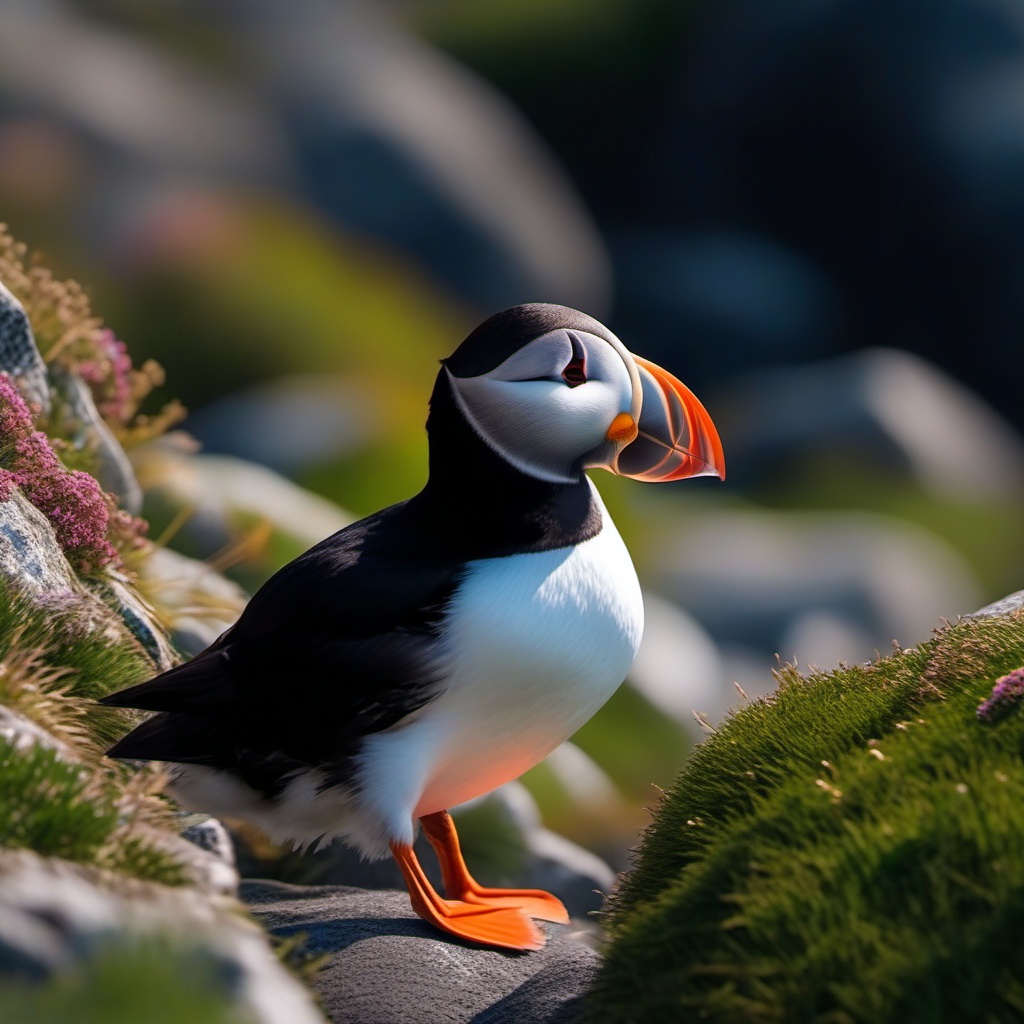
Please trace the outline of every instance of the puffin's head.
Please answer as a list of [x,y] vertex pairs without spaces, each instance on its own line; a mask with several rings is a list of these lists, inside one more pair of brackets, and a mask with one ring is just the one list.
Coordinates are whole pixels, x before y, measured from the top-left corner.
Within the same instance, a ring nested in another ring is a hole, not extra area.
[[472,430],[504,460],[530,476],[552,482],[576,482],[584,469],[600,467],[620,475],[652,483],[706,475],[725,476],[724,456],[718,433],[705,409],[685,385],[660,367],[630,353],[614,334],[592,317],[570,308],[551,304],[526,304],[497,313],[474,330],[442,365],[456,403]]

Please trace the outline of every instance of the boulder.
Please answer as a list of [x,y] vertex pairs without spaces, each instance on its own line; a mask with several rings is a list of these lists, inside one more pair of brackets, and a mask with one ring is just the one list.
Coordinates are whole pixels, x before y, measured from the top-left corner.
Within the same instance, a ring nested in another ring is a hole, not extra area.
[[444,936],[414,915],[405,892],[386,890],[369,891],[339,886],[296,886],[256,879],[242,883],[241,895],[264,928],[281,937],[304,933],[308,955],[326,954],[330,957],[314,979],[314,987],[333,1024],[570,1024],[578,1019],[580,999],[597,971],[598,954],[563,926],[542,923],[549,940],[538,953],[512,953],[471,946]]
[[161,937],[180,950],[202,950],[204,957],[216,963],[225,994],[235,999],[249,1019],[265,1024],[324,1024],[307,991],[269,952],[263,933],[239,912],[234,901],[189,888],[173,888],[114,876],[87,866],[39,856],[27,850],[4,849],[0,851],[0,973],[9,985],[12,979],[38,983],[102,955],[121,944],[128,948],[148,937]]

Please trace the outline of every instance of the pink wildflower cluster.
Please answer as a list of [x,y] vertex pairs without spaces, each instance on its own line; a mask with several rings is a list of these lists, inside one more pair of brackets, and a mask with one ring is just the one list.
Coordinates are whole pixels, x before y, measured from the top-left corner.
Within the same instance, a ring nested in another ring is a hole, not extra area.
[[0,500],[8,500],[15,486],[19,487],[27,499],[46,516],[65,555],[79,573],[93,573],[107,566],[119,564],[120,558],[107,536],[113,506],[93,476],[81,471],[69,471],[63,466],[44,433],[34,430],[32,417],[27,405],[8,375],[0,374]]
[[1018,668],[997,680],[989,697],[977,707],[977,716],[981,721],[991,724],[1004,718],[1019,706],[1024,698],[1024,668]]
[[121,423],[126,422],[133,410],[133,366],[125,344],[117,338],[111,330],[104,328],[95,337],[95,356],[76,363],[75,370],[90,386],[96,398],[98,410],[105,419]]

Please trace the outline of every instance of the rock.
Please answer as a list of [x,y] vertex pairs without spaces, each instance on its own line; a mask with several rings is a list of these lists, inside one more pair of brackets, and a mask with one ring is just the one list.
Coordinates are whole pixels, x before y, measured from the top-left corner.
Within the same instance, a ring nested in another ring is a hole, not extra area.
[[95,475],[103,490],[115,497],[120,507],[135,515],[141,510],[142,495],[129,460],[97,409],[90,388],[83,379],[55,364],[49,371],[54,390],[59,395],[61,412],[65,421],[60,435],[69,437],[74,447],[91,451],[96,459]]
[[684,727],[696,738],[702,733],[693,716],[694,710],[716,717],[725,711],[735,698],[734,690],[725,678],[721,655],[707,632],[689,615],[673,603],[644,590],[645,622],[643,640],[630,672],[630,682],[656,707]]
[[1020,590],[990,604],[964,617],[973,618],[992,617],[1012,614],[1024,608],[1024,590]]
[[[466,859],[483,884],[545,889],[560,898],[579,928],[588,928],[588,915],[600,909],[603,895],[614,886],[615,874],[601,858],[573,842],[543,827],[535,801],[523,784],[514,781],[485,796],[451,810],[460,834]],[[305,885],[336,885],[364,889],[396,888],[403,885],[401,873],[391,858],[368,863],[340,840],[316,852],[283,850],[277,847],[264,847],[262,835],[245,827],[232,833],[242,876],[268,878]],[[440,873],[428,842],[420,835],[415,848],[426,873],[435,886],[441,886]],[[495,846],[501,847],[501,861],[494,856]]]
[[828,668],[840,662],[859,663],[891,649],[893,640],[912,646],[964,608],[977,607],[979,588],[968,565],[955,550],[924,528],[897,519],[869,513],[844,512],[796,513],[718,509],[703,515],[692,515],[659,543],[659,562],[648,567],[651,586],[690,610],[717,644],[726,673],[725,686],[737,679],[751,697],[760,696],[774,685],[770,674],[776,656]]
[[292,477],[312,466],[352,455],[380,433],[384,414],[364,384],[338,376],[320,374],[283,376],[228,395],[189,414],[187,429],[200,442],[204,450],[247,460]]
[[136,639],[159,669],[169,668],[174,661],[174,655],[145,602],[121,580],[110,574],[101,581],[93,581],[88,588],[79,580],[65,557],[46,518],[15,487],[8,500],[0,502],[0,575],[20,589],[41,600],[77,608],[80,618],[93,624],[94,628],[110,628],[112,615],[117,615],[117,628],[125,629]]
[[65,594],[80,588],[77,578],[57,541],[46,517],[15,487],[7,501],[0,502],[0,574],[31,594]]
[[161,627],[157,624],[154,611],[132,586],[123,579],[108,572],[103,578],[91,582],[90,586],[119,616],[121,620],[145,651],[160,672],[173,667],[177,659]]
[[[8,3],[9,32],[0,42],[0,89],[24,111],[66,127],[88,144],[88,155],[106,180],[83,180],[84,193],[76,198],[88,208],[97,201],[96,193],[119,198],[117,208],[122,215],[139,201],[141,195],[176,173],[201,179],[217,176],[237,181],[280,181],[289,172],[284,139],[261,104],[172,57],[165,48],[147,43],[139,34],[112,30],[58,0]],[[89,67],[104,67],[103,80],[91,78]],[[92,224],[104,236],[119,225]],[[51,67],[64,67],[68,74],[56,77],[47,72]]]
[[[605,894],[611,891],[615,881],[614,872],[601,858],[566,838],[544,827],[535,801],[522,782],[513,782],[501,787],[483,799],[491,803],[508,824],[519,832],[525,847],[526,860],[514,879],[508,879],[508,884],[526,888],[539,888],[553,893],[561,899],[574,920],[585,920],[588,915],[600,909]],[[574,768],[579,771],[581,759],[590,760],[573,744],[562,744],[562,755],[556,755],[555,776],[559,776],[558,757],[570,757]],[[600,772],[591,762],[587,767]]]
[[[911,0],[897,5],[879,0],[841,0],[823,5],[794,0],[724,0],[707,6],[698,34],[679,65],[674,96],[664,96],[665,122],[650,135],[660,141],[631,182],[649,220],[683,238],[693,231],[736,229],[759,234],[806,259],[841,298],[843,321],[819,340],[821,354],[872,344],[904,348],[926,357],[988,399],[1018,427],[1024,426],[1016,373],[1006,373],[1018,348],[1021,317],[1024,192],[1019,187],[1024,169],[1024,23],[1015,0]],[[758,298],[737,278],[732,303],[741,309]],[[733,350],[729,342],[719,346],[725,360]]]
[[206,563],[186,556],[166,547],[155,547],[139,565],[136,588],[142,598],[159,607],[161,619],[166,623],[172,645],[184,655],[193,656],[199,653],[235,622],[245,605],[247,598],[240,586],[223,576]]
[[[208,7],[178,0],[155,19],[153,33],[117,31],[64,3],[10,3],[0,47],[0,88],[13,112],[0,122],[42,121],[78,155],[80,168],[68,197],[95,257],[135,262],[141,225],[180,188],[252,188],[312,207],[350,232],[404,254],[466,301],[487,311],[539,296],[599,312],[608,303],[609,271],[601,238],[571,184],[522,115],[490,85],[423,43],[373,3],[292,2],[285,17],[275,4],[258,1]],[[174,56],[158,36],[163,17],[180,23],[201,16],[241,80],[204,72],[200,62]],[[105,68],[101,83],[86,73],[94,66]],[[53,66],[69,69],[65,77],[46,74]]]
[[728,228],[681,232],[661,225],[628,231],[620,229],[612,236],[617,278],[616,318],[620,335],[630,339],[630,346],[650,359],[683,374],[684,379],[700,385],[701,394],[734,378],[738,367],[750,369],[797,362],[834,354],[843,335],[845,310],[836,286],[819,266],[771,236]]
[[194,814],[187,814],[183,817],[181,834],[178,838],[187,844],[187,850],[180,844],[175,844],[174,855],[188,864],[190,874],[202,888],[227,895],[235,895],[238,889],[239,877],[233,844],[227,828],[217,819]]
[[251,532],[254,521],[267,524],[300,552],[350,523],[353,518],[330,501],[304,489],[270,469],[229,456],[195,454],[179,449],[172,437],[134,450],[132,455],[149,504],[162,506],[172,515],[186,508],[191,513],[174,538],[176,545],[201,558],[212,557]]
[[923,488],[940,499],[953,501],[1014,499],[1024,486],[1024,441],[1015,428],[964,385],[918,356],[892,349],[871,349],[829,361],[758,372],[737,382],[721,397],[722,424],[729,437],[730,472],[746,484],[773,472],[780,462],[818,456],[824,450],[849,451],[877,465],[880,473],[898,471],[909,475]]
[[547,946],[535,953],[518,954],[480,948],[446,938],[413,914],[406,892],[325,886],[299,887],[268,881],[243,881],[240,893],[257,919],[272,933],[285,937],[301,932],[307,936],[306,952],[330,956],[314,980],[314,987],[333,1024],[570,1024],[578,1019],[580,998],[597,972],[598,955],[561,926],[541,923],[548,935]]
[[141,492],[126,455],[99,413],[89,388],[84,380],[56,364],[48,368],[38,350],[28,317],[18,299],[0,282],[0,371],[12,374],[27,401],[37,405],[45,416],[51,411],[51,389],[59,397],[58,408],[63,421],[62,436],[70,437],[73,447],[92,451],[97,461],[96,476],[104,490],[116,497],[120,506],[135,515],[141,507]]
[[48,732],[35,722],[13,709],[0,704],[0,739],[11,745],[16,752],[20,753],[36,746],[55,751],[59,758],[68,760],[72,758],[65,744]]
[[45,415],[50,410],[50,398],[46,366],[38,350],[27,315],[19,300],[0,281],[0,372],[8,372],[14,377],[25,397],[32,403],[37,404]]
[[161,936],[183,950],[201,950],[204,957],[217,963],[226,995],[236,998],[242,1010],[261,1024],[324,1024],[305,988],[274,958],[261,931],[238,912],[234,901],[196,890],[169,887],[112,876],[95,869],[20,850],[1,849],[0,854],[0,975],[38,983],[123,943],[128,947],[146,937]]
[[272,96],[292,141],[306,199],[357,236],[369,236],[413,257],[433,277],[476,308],[491,311],[534,297],[575,305],[599,315],[608,302],[609,274],[603,243],[571,185],[519,112],[489,84],[408,33],[376,3],[297,0],[284,9],[273,3],[257,1],[225,8],[233,36],[244,41],[249,62],[261,71],[260,93]]

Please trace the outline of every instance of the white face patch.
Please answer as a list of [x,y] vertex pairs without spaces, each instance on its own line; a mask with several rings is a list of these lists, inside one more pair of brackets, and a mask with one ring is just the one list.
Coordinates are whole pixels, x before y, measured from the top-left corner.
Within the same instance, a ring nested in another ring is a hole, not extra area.
[[[624,346],[582,331],[556,330],[532,340],[489,373],[467,379],[449,375],[456,401],[473,430],[506,461],[529,475],[554,482],[575,482],[587,455],[605,445],[608,428],[617,415],[624,412],[639,416],[642,391],[636,366]],[[586,381],[578,383],[580,353]],[[566,372],[572,364],[575,372]]]

